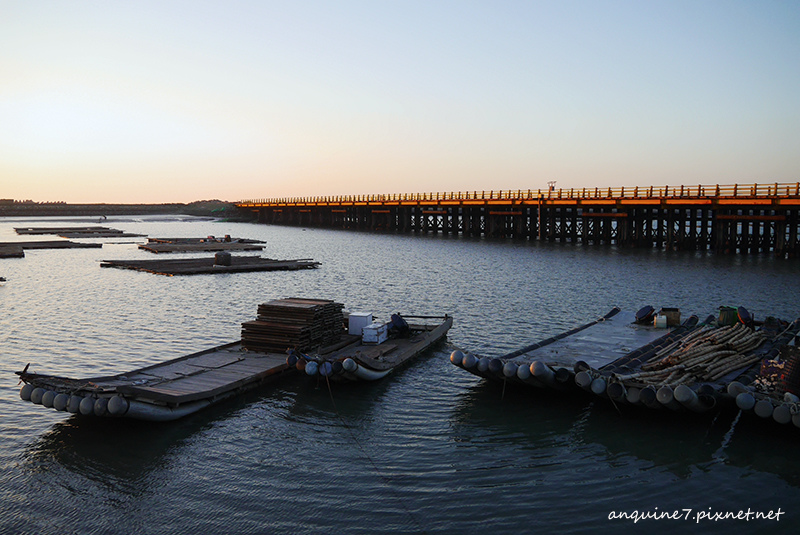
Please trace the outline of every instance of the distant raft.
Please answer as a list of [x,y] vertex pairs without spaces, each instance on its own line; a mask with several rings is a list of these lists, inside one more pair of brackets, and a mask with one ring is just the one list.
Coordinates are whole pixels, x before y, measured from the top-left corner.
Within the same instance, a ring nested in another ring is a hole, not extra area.
[[[791,343],[796,342],[800,328],[800,318],[790,323],[770,317],[757,323],[747,310],[740,306],[732,316],[729,307],[721,307],[719,319],[712,315],[701,321],[693,315],[677,326],[675,309],[662,309],[651,324],[642,323],[642,318],[652,314],[646,307],[632,315],[614,310],[598,320],[502,357],[481,357],[457,350],[450,355],[453,364],[487,379],[523,383],[547,390],[579,391],[613,402],[617,407],[630,406],[659,410],[707,412],[719,406],[736,404],[740,409],[783,423],[791,422],[800,427],[800,354]],[[673,314],[670,321],[661,314],[665,310]]]
[[209,236],[204,238],[149,238],[147,243],[137,246],[141,249],[153,253],[198,252],[239,251],[252,251],[263,250],[263,241],[250,239],[238,238],[232,238],[229,234],[222,237]]
[[137,260],[103,260],[100,265],[105,268],[114,268],[134,270],[169,276],[182,275],[230,273],[265,271],[291,271],[318,268],[321,264],[311,259],[279,260],[264,258],[257,256],[238,256],[225,252],[218,252],[213,257],[180,259]]

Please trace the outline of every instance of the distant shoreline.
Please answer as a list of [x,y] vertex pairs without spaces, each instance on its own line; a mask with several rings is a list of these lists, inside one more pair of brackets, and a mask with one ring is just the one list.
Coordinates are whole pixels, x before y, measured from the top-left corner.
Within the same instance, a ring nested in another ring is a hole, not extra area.
[[117,215],[135,215],[176,214],[230,218],[246,218],[250,213],[236,207],[234,203],[219,201],[199,201],[194,203],[136,204],[91,203],[72,204],[64,203],[44,203],[26,202],[0,203],[0,217],[60,216],[84,216],[97,217]]

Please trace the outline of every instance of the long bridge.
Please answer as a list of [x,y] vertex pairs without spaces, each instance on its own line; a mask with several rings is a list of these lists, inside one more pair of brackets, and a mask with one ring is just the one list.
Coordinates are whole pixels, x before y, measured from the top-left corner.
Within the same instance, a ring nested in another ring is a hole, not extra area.
[[255,212],[258,222],[269,224],[399,232],[438,233],[591,244],[611,244],[627,247],[714,251],[729,254],[748,254],[769,253],[785,257],[800,257],[800,185],[793,183],[599,188],[461,192],[406,194],[384,194],[243,200],[236,203],[239,208]]

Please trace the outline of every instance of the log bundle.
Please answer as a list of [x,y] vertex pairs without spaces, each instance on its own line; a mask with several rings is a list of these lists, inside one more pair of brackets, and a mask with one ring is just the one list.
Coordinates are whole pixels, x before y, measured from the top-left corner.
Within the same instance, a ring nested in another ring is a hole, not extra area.
[[257,320],[242,323],[242,344],[245,349],[253,351],[282,353],[291,348],[295,348],[302,352],[334,344],[339,341],[343,331],[344,319],[342,310],[343,304],[328,300],[318,300],[294,298],[269,301],[258,306]]

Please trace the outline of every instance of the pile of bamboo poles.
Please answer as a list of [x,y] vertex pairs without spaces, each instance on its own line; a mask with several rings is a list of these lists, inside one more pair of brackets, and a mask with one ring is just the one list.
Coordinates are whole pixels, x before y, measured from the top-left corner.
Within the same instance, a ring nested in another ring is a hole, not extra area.
[[667,346],[641,367],[641,371],[632,374],[614,375],[614,379],[621,382],[633,381],[662,386],[667,385],[674,386],[694,382],[714,382],[732,371],[748,366],[759,360],[760,356],[751,353],[766,340],[763,335],[750,329],[740,322],[734,325],[718,328],[709,327],[698,330],[690,335]]

